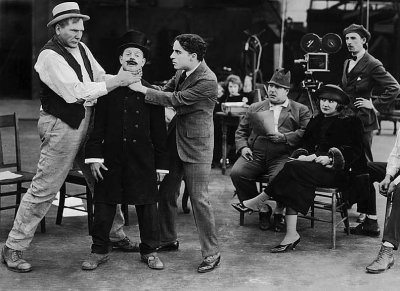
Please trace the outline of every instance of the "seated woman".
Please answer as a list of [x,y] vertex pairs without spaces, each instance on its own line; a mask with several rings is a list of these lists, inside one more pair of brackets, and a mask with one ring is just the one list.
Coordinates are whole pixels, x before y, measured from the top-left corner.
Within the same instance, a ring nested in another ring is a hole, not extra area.
[[296,159],[288,161],[272,182],[266,188],[261,194],[254,198],[243,202],[244,209],[256,211],[272,196],[277,201],[286,206],[286,235],[279,245],[270,250],[274,253],[283,252],[295,248],[300,241],[300,237],[296,229],[298,212],[306,215],[314,201],[316,187],[347,187],[351,176],[366,172],[366,159],[363,153],[362,138],[362,122],[345,107],[349,102],[349,98],[340,87],[333,85],[326,85],[321,87],[317,93],[320,106],[320,113],[309,122],[303,137],[303,148],[295,151],[302,154]]

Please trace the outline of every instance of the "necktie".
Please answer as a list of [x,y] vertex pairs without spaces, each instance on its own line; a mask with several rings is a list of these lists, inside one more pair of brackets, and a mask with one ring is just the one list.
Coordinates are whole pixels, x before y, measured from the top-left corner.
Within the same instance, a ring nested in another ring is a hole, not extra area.
[[186,78],[187,76],[185,70],[181,75],[178,81],[177,88],[179,89],[182,84]]
[[355,61],[357,60],[357,56],[350,56],[349,59]]

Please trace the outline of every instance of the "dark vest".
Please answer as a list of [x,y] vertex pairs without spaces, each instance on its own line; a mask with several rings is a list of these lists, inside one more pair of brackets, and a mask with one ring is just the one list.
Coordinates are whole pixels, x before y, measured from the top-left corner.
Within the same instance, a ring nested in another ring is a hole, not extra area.
[[[80,124],[85,115],[85,109],[83,104],[73,103],[68,103],[61,97],[52,90],[44,83],[40,81],[41,88],[40,93],[40,98],[43,110],[48,113],[60,119],[76,130]],[[80,65],[75,59],[59,41],[55,35],[53,38],[47,42],[40,52],[46,49],[51,49],[62,56],[75,72],[79,80],[83,83],[83,77]],[[78,46],[86,69],[92,81],[93,81],[93,74],[90,62],[83,46],[79,42]]]

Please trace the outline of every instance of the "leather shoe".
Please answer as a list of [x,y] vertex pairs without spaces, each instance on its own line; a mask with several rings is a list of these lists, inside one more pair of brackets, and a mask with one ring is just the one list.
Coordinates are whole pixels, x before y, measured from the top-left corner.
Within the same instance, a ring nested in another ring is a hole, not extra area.
[[157,249],[158,252],[167,251],[177,251],[179,248],[179,241],[173,241],[175,242],[171,242],[160,245]]
[[373,274],[381,273],[391,268],[394,264],[393,248],[382,245],[377,257],[371,264],[366,267],[367,272],[370,273],[375,273]]
[[197,270],[200,273],[204,273],[209,272],[215,269],[220,264],[221,256],[218,252],[216,255],[208,256],[206,257],[198,267]]
[[8,270],[20,273],[30,272],[32,270],[32,266],[26,261],[22,258],[23,252],[9,248],[5,245],[4,245],[3,249],[2,247],[1,258],[2,262],[7,266]]
[[82,270],[95,270],[99,265],[104,263],[108,261],[109,260],[109,256],[107,252],[107,254],[104,254],[90,253],[88,257],[84,260],[81,267],[82,267]]
[[141,261],[147,263],[148,267],[152,269],[159,270],[160,270],[164,269],[164,265],[160,258],[156,255],[158,254],[154,252],[153,253],[145,254],[141,254]]
[[262,230],[268,230],[271,226],[270,218],[272,213],[272,209],[271,207],[267,205],[268,207],[268,211],[266,212],[259,212],[259,228]]
[[233,203],[230,205],[238,211],[244,213],[251,212],[249,213],[253,212],[253,210],[245,206],[241,202],[237,203]]
[[295,250],[296,246],[300,243],[300,236],[297,240],[291,243],[283,245],[279,245],[275,247],[270,250],[271,253],[279,253],[286,252],[290,250]]
[[380,229],[377,220],[369,219],[371,218],[366,217],[364,221],[355,227],[350,227],[350,233],[352,234],[359,235],[363,235],[367,236],[376,237],[380,236]]
[[119,241],[113,242],[112,243],[112,248],[114,249],[121,250],[125,252],[138,252],[140,251],[139,246],[137,242],[133,243],[130,240],[127,236],[125,238]]
[[283,214],[274,214],[273,217],[273,228],[275,232],[283,232],[285,229],[286,228],[285,223],[285,219]]

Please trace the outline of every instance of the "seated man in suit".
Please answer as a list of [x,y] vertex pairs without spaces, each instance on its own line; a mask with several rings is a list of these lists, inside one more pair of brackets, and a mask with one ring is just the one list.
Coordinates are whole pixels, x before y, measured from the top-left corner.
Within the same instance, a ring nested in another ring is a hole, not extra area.
[[[248,111],[240,123],[235,135],[236,149],[241,155],[233,166],[231,173],[231,178],[236,190],[240,202],[255,197],[258,193],[255,180],[260,176],[268,173],[269,179],[273,179],[283,166],[292,152],[298,145],[304,133],[306,126],[311,118],[311,114],[306,106],[288,99],[288,94],[290,86],[290,70],[286,74],[283,68],[276,70],[268,84],[268,98],[260,102],[254,103],[249,107]],[[266,111],[271,110],[273,114],[275,132],[273,134],[261,135],[254,130],[250,117],[251,113]],[[261,210],[260,211],[260,229],[265,230],[270,227],[270,218],[272,211],[269,207]],[[274,214],[275,230],[280,231],[283,226],[283,208],[278,205]],[[231,204],[236,210],[242,211],[240,204]]]

